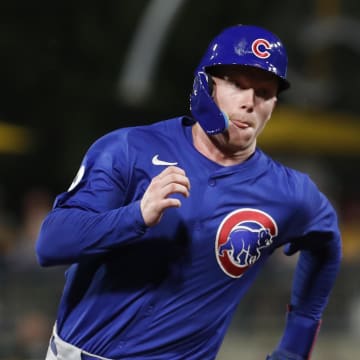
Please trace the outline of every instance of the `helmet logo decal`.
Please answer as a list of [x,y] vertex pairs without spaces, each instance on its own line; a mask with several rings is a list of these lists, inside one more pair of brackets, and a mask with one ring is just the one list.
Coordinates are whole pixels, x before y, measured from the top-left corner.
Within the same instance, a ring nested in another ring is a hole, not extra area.
[[215,245],[215,254],[220,268],[229,276],[233,278],[239,278],[262,256],[262,251],[273,243],[273,238],[277,236],[278,232],[277,225],[273,218],[268,214],[260,210],[248,208],[243,208],[232,212],[223,220],[218,229]]
[[259,58],[264,59],[270,57],[271,53],[268,51],[266,51],[271,49],[271,44],[265,39],[260,38],[255,40],[254,40],[251,46],[251,47],[253,54]]

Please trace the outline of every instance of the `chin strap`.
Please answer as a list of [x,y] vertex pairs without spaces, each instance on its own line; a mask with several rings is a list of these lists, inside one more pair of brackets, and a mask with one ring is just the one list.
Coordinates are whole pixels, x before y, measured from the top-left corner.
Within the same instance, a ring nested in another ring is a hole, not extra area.
[[212,92],[211,79],[205,72],[198,72],[194,79],[193,90],[190,96],[190,109],[193,116],[199,123],[207,134],[212,135],[224,132],[228,128],[229,120],[227,115],[218,108],[211,95]]

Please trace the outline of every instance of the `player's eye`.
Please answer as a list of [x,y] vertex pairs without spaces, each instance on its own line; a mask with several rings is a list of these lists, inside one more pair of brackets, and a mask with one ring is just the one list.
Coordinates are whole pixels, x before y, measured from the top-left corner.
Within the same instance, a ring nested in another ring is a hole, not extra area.
[[269,94],[267,90],[263,88],[259,88],[261,89],[256,89],[255,93],[256,95],[257,96],[263,98],[264,98],[268,97],[268,93]]
[[257,97],[267,100],[276,95],[269,89],[267,88],[259,88],[255,90],[255,93]]
[[224,76],[224,80],[232,86],[240,89],[241,89],[245,88],[241,86],[240,82],[227,76]]

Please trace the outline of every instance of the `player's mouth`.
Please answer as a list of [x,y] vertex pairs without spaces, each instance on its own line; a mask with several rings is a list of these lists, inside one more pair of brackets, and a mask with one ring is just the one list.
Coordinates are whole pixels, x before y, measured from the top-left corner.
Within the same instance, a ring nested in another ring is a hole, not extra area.
[[237,127],[241,129],[246,129],[252,126],[251,125],[249,122],[235,119],[231,119],[231,122]]

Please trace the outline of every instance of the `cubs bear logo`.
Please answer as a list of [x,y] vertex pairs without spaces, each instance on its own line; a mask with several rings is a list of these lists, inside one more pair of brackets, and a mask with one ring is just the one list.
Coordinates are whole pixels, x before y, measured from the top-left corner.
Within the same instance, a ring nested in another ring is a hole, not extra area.
[[215,252],[218,263],[222,270],[229,276],[235,278],[241,277],[247,269],[255,263],[261,256],[262,251],[273,243],[273,238],[277,236],[278,232],[277,225],[273,218],[268,214],[262,211],[248,208],[239,209],[231,213],[223,220],[218,229],[215,245]]

